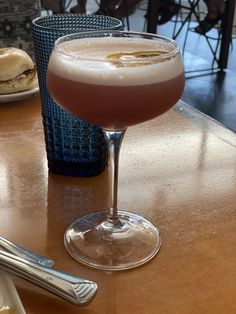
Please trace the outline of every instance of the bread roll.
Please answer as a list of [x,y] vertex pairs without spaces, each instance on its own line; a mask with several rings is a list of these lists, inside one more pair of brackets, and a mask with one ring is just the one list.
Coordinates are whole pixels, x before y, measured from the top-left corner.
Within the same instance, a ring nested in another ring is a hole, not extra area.
[[20,49],[16,48],[0,48],[0,94],[6,94],[13,93],[21,91],[29,90],[37,85],[37,76],[36,69],[30,56],[24,51]]

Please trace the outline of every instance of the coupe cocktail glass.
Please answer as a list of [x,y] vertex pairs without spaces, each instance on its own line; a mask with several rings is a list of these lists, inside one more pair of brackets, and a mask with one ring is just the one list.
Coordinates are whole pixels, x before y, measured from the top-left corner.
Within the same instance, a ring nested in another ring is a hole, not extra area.
[[77,260],[92,267],[107,270],[119,270],[132,268],[145,263],[155,256],[160,247],[160,238],[158,229],[148,220],[138,215],[117,209],[118,167],[120,146],[125,132],[128,127],[151,119],[162,114],[172,107],[181,97],[184,86],[184,71],[179,48],[175,41],[155,34],[117,31],[91,31],[64,36],[57,40],[51,56],[48,68],[47,81],[49,92],[57,103],[72,114],[101,127],[107,139],[109,151],[110,191],[108,208],[102,212],[92,212],[76,220],[65,232],[64,243],[69,253]]

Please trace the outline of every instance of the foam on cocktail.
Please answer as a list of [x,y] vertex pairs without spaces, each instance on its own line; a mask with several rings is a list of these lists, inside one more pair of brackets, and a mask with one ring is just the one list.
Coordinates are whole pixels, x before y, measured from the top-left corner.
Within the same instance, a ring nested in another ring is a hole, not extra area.
[[[50,62],[50,70],[54,72],[58,76],[75,81],[99,85],[122,86],[141,85],[150,84],[167,81],[180,75],[183,71],[182,63],[179,54],[169,57],[167,52],[175,49],[174,45],[163,41],[161,42],[153,40],[115,37],[104,37],[102,38],[94,38],[78,39],[71,41],[61,43],[57,52],[52,55]],[[132,55],[133,53],[163,51],[163,55],[159,57],[152,56],[152,63],[148,65],[146,63],[149,57],[144,57],[138,58]],[[112,55],[116,56],[118,54],[120,58],[108,58]],[[93,62],[93,60],[101,60],[101,62]],[[143,64],[139,63],[142,58]]]
[[71,41],[65,41],[55,48],[50,59],[47,76],[47,85],[51,95],[58,104],[66,110],[82,119],[106,129],[119,130],[125,129],[129,126],[143,122],[162,114],[172,107],[179,99],[183,91],[184,83],[184,71],[182,61],[177,48],[171,41],[143,39],[120,37],[101,37],[97,38],[75,39]]

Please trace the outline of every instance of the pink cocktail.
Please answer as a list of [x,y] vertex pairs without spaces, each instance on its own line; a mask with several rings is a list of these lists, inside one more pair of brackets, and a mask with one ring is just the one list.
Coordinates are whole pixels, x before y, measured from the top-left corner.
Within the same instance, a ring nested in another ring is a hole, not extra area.
[[130,213],[117,210],[118,161],[120,145],[127,127],[146,121],[162,114],[168,110],[178,101],[182,94],[184,86],[184,70],[178,46],[174,41],[160,36],[151,34],[113,31],[109,32],[98,31],[94,32],[81,33],[65,36],[57,41],[49,62],[47,81],[49,91],[56,102],[66,110],[81,119],[86,120],[101,127],[106,135],[110,152],[111,181],[110,202],[107,211],[92,213],[80,218],[69,227],[65,234],[65,245],[72,256],[83,263],[96,268],[114,270],[131,268],[142,264],[154,257],[158,251],[160,246],[159,232],[155,226],[144,218]]

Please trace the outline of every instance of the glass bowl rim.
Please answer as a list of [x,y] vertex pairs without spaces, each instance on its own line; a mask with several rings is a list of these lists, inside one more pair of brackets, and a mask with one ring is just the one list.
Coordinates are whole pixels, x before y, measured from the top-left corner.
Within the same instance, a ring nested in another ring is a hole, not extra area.
[[[107,30],[91,30],[84,31],[68,34],[58,38],[55,42],[53,50],[69,58],[76,60],[99,62],[107,62],[107,60],[103,60],[99,59],[82,57],[76,54],[76,56],[66,52],[58,46],[60,42],[65,42],[68,37],[68,41],[74,40],[78,36],[82,38],[85,39],[90,37],[81,37],[87,34],[91,36],[99,33],[103,33],[108,35],[111,34],[126,34],[139,35],[144,37],[142,38],[149,37],[156,38],[160,39],[165,42],[172,44],[175,48],[167,53],[156,56],[149,57],[151,61],[153,61],[173,58],[175,56],[180,53],[180,48],[178,43],[173,39],[166,36],[161,35],[157,34],[142,32],[131,31],[111,30]],[[130,63],[137,63],[147,61],[147,58],[141,58],[137,59],[130,59],[124,61]],[[119,58],[115,58],[111,60],[114,62],[119,62],[120,60]],[[98,38],[100,37],[95,37]]]

